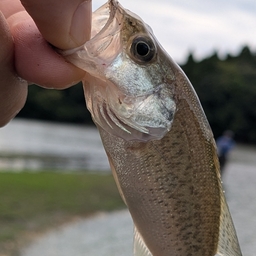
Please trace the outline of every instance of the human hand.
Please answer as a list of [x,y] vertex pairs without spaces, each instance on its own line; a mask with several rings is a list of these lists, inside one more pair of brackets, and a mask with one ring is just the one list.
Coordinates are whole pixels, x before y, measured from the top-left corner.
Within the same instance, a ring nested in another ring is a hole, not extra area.
[[24,104],[27,96],[27,87],[28,83],[35,83],[46,88],[62,89],[70,86],[81,80],[85,72],[65,61],[63,57],[56,53],[56,52],[50,44],[60,49],[69,49],[77,47],[81,45],[88,40],[90,36],[91,16],[91,0],[21,0],[22,4],[17,0],[0,0],[0,38],[1,42],[0,47],[0,127],[4,125],[17,114]]

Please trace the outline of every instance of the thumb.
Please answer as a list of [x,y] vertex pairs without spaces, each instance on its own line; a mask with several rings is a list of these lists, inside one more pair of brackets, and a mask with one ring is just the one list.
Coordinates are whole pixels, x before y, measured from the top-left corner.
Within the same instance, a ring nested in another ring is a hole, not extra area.
[[14,70],[13,61],[13,42],[11,34],[7,23],[2,13],[0,11],[0,36],[1,40],[0,49],[0,127],[4,126],[8,122],[18,113],[25,103],[26,98],[27,94],[27,82],[17,77]]
[[91,23],[91,0],[21,0],[23,5],[27,11],[31,16],[35,22],[39,30],[47,41],[56,47],[62,49],[69,49],[77,47],[81,45],[86,42],[90,37]]

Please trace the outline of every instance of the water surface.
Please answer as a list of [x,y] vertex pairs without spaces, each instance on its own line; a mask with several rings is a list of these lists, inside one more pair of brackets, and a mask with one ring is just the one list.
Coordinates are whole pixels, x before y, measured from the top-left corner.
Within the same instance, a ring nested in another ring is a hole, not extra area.
[[95,127],[76,125],[69,125],[19,119],[15,119],[6,126],[0,129],[0,169],[10,169],[18,171],[26,169],[35,171],[43,169],[58,169],[63,171],[67,170],[71,171],[82,170],[92,170],[109,171],[109,167],[106,155],[102,145],[98,131]]

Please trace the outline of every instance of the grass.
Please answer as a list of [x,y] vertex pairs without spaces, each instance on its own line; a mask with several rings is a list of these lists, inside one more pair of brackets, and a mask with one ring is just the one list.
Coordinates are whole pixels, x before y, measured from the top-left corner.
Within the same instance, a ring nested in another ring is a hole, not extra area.
[[39,233],[51,227],[59,225],[69,220],[75,216],[86,216],[94,213],[98,211],[109,211],[124,207],[123,203],[119,195],[113,179],[111,175],[89,174],[68,174],[49,172],[45,172],[31,173],[27,172],[17,173],[5,172],[0,174],[0,256],[5,255],[14,255],[18,248],[25,240],[26,234],[33,233]]

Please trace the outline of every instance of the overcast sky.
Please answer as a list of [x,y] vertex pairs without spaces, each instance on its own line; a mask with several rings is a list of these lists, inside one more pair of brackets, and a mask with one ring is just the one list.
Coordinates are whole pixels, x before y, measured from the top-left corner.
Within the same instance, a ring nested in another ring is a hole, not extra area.
[[[251,49],[256,50],[256,0],[177,0],[120,0],[121,5],[140,16],[143,20],[151,26],[156,36],[159,41],[173,58],[177,62],[182,63],[186,58],[190,50],[199,59],[208,56],[216,49],[220,54],[231,53],[237,53],[243,45],[247,44]],[[93,8],[94,10],[106,2],[103,0],[93,0]]]

